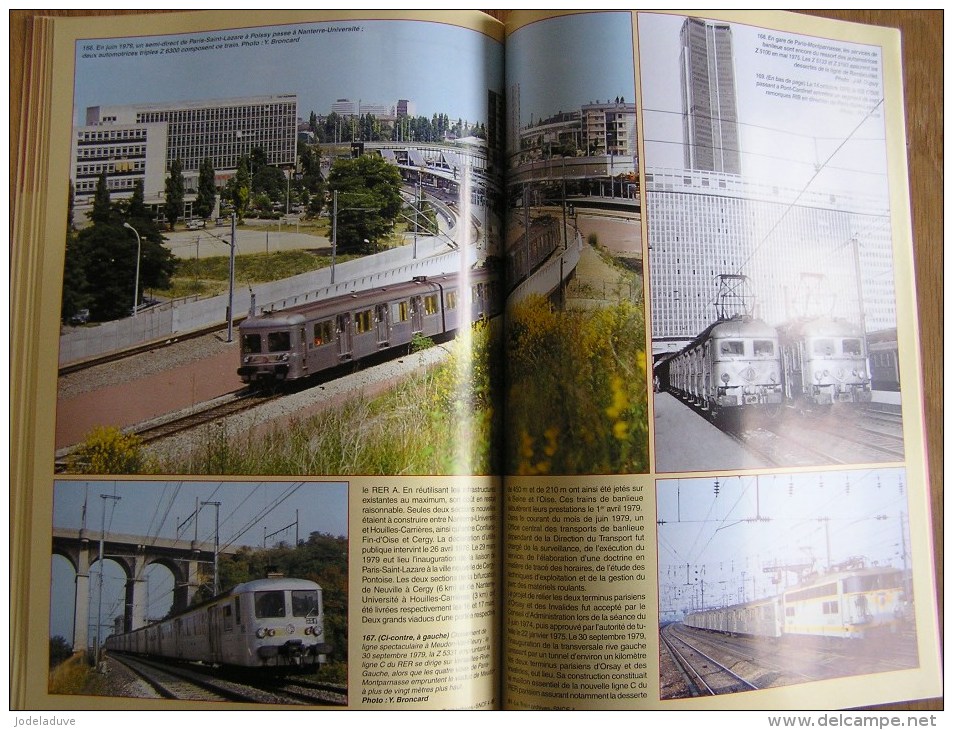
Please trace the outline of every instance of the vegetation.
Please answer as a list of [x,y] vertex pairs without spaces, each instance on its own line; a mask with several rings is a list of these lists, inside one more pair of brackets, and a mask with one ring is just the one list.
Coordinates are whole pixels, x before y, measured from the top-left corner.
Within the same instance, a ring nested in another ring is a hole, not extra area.
[[243,220],[247,212],[251,195],[251,176],[249,170],[249,158],[243,155],[239,160],[235,175],[229,179],[225,186],[224,194],[232,206],[239,221]]
[[360,397],[311,417],[256,436],[232,436],[220,429],[209,429],[204,443],[190,460],[161,465],[164,473],[223,474],[283,474],[287,475],[354,474],[392,475],[411,474],[499,474],[501,409],[494,404],[494,395],[501,392],[502,374],[492,326],[478,323],[473,330],[470,349],[461,340],[444,362],[411,378],[388,393],[370,401]]
[[359,115],[341,115],[334,112],[320,119],[312,110],[309,119],[309,127],[319,142],[383,141],[400,140],[414,140],[420,142],[439,142],[450,136],[456,137],[473,136],[485,139],[487,134],[485,124],[467,124],[460,118],[453,124],[448,115],[435,113],[430,117],[401,114],[394,122],[381,119],[372,114],[367,113]]
[[[275,281],[330,266],[330,257],[305,250],[292,250],[267,253],[259,253],[238,255],[235,259],[235,279],[243,285]],[[211,296],[227,291],[229,275],[229,256],[218,256],[198,259],[180,259],[176,272],[168,288],[155,291],[158,295],[171,298],[193,295]],[[338,264],[354,257],[346,255],[338,257]]]
[[215,183],[215,171],[212,162],[210,158],[204,158],[200,166],[199,173],[197,195],[193,209],[196,216],[200,218],[207,219],[211,216],[214,209],[217,195]]
[[400,190],[402,182],[397,168],[381,158],[362,156],[354,159],[339,160],[332,166],[328,181],[330,192],[338,194],[337,221],[337,240],[339,252],[367,249],[366,240],[372,248],[391,233],[403,206]]
[[65,322],[82,308],[89,308],[91,321],[106,321],[127,316],[131,313],[137,285],[140,298],[146,287],[155,289],[169,286],[171,276],[175,269],[175,260],[172,254],[162,246],[163,237],[143,202],[142,183],[137,183],[130,200],[112,204],[104,172],[99,178],[92,209],[88,215],[92,224],[78,231],[68,227],[61,316]]
[[174,229],[176,223],[183,214],[185,199],[185,185],[182,162],[177,158],[171,161],[169,177],[166,179],[164,212],[170,231]]
[[49,645],[49,666],[51,669],[66,660],[72,656],[72,646],[63,636],[55,636],[50,638]]
[[93,474],[129,474],[144,473],[150,470],[150,463],[144,454],[142,440],[136,435],[123,433],[119,428],[112,426],[98,426],[88,433],[83,442],[69,454],[67,468],[70,473]]
[[506,405],[507,441],[506,466],[508,474],[575,474],[640,473],[648,470],[648,422],[644,317],[641,309],[626,300],[598,310],[557,312],[542,298],[531,298],[516,306],[507,322],[507,396]]
[[105,693],[105,678],[96,672],[93,667],[88,664],[82,654],[77,654],[51,668],[49,676],[48,689],[51,694],[94,695]]

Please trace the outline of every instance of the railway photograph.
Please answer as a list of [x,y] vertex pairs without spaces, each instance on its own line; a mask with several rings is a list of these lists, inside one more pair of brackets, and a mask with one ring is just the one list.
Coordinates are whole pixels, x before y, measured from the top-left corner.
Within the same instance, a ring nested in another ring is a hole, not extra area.
[[592,12],[532,22],[515,30],[507,39],[507,218],[503,241],[507,288],[505,351],[506,355],[506,473],[520,475],[645,473],[648,469],[648,416],[642,238],[639,192],[632,26],[630,13]]
[[660,643],[660,692],[662,700],[721,695],[816,682],[835,678],[884,673],[919,667],[905,469],[892,468],[675,479],[657,481]]
[[[791,34],[775,35],[770,29],[683,16],[639,13],[640,54],[652,60],[642,74],[645,157],[644,175],[649,261],[656,472],[674,472],[901,462],[905,457],[899,363],[905,354],[898,340],[898,306],[894,283],[898,268],[889,197],[883,75],[879,48]],[[814,55],[821,46],[834,59],[818,64]],[[718,57],[717,71],[706,61]]]
[[333,482],[265,482],[59,481],[54,483],[49,636],[51,694],[321,706],[347,705],[348,627],[348,484]]
[[94,53],[77,43],[72,145],[59,349],[54,457],[58,474],[303,475],[498,474],[500,410],[495,404],[501,304],[500,224],[494,205],[500,198],[502,44],[477,28],[434,22],[366,20],[299,23],[271,13],[265,26],[218,33],[182,33],[101,41],[190,51],[147,55]]

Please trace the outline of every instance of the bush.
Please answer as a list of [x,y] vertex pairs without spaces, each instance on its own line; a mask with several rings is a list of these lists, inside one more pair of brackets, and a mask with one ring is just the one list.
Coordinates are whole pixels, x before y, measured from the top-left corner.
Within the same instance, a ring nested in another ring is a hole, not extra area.
[[515,307],[508,325],[506,346],[507,362],[507,474],[587,474],[642,473],[648,470],[648,421],[644,319],[641,309],[626,301],[598,310],[556,312],[544,298],[532,298]]
[[147,462],[143,452],[143,441],[136,435],[123,433],[118,427],[99,426],[88,433],[84,440],[68,457],[68,468],[71,472],[89,474],[132,474],[141,473],[146,470]]

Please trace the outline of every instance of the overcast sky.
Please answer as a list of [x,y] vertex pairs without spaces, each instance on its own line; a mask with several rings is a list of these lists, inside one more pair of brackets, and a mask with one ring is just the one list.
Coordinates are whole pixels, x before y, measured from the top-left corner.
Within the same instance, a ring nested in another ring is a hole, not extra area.
[[[289,93],[299,94],[299,115],[306,120],[311,110],[320,115],[329,113],[332,102],[343,97],[368,103],[390,104],[400,98],[415,102],[418,116],[444,112],[453,119],[486,122],[487,90],[502,91],[502,45],[480,33],[444,24],[413,21],[358,21],[260,27],[259,32],[335,29],[331,32],[302,35],[296,43],[240,47],[220,50],[127,57],[83,59],[83,45],[117,45],[123,41],[88,39],[77,44],[74,118],[84,123],[86,106],[211,99]],[[228,30],[214,33],[127,38],[133,45],[159,41],[186,41],[231,34]],[[341,30],[359,27],[359,31]]]

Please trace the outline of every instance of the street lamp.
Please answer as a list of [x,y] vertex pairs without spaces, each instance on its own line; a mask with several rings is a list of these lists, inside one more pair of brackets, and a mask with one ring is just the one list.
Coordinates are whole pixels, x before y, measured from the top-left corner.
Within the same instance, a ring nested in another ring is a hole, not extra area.
[[141,249],[141,237],[137,230],[127,222],[123,222],[123,226],[131,230],[135,233],[137,240],[137,258],[135,284],[133,311],[133,317],[137,316],[138,304],[139,275],[140,273]]

